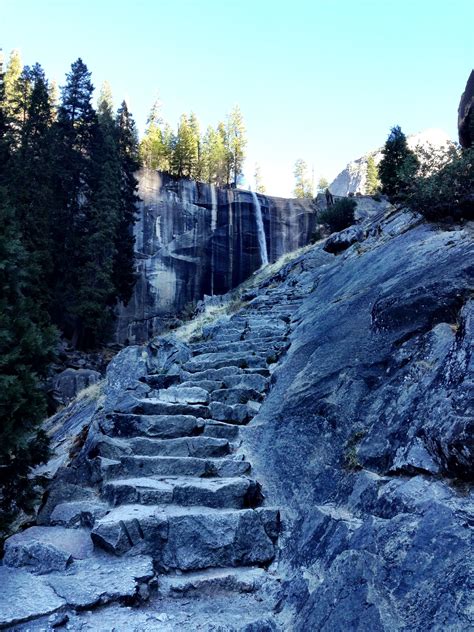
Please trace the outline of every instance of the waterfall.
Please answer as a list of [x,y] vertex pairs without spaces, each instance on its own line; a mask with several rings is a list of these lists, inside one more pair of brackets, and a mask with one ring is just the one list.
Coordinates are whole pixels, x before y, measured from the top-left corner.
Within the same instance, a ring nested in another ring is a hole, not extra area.
[[256,215],[257,234],[258,238],[260,256],[261,260],[261,265],[264,266],[269,263],[268,258],[266,242],[262,215],[260,203],[256,192],[251,192],[254,204]]
[[217,198],[215,186],[216,185],[212,184],[210,185],[211,197],[211,203],[212,207],[211,214],[212,212],[211,219],[211,230],[213,233],[216,229],[217,225]]

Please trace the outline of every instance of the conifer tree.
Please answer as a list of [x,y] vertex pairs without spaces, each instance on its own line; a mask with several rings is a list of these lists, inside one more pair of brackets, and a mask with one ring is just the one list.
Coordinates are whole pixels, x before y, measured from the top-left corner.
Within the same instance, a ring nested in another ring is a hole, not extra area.
[[366,195],[372,195],[376,194],[380,187],[380,182],[378,174],[378,170],[373,156],[371,154],[367,160],[367,171],[366,184],[365,191]]
[[138,200],[137,189],[138,183],[135,174],[139,166],[138,151],[138,136],[135,123],[125,101],[123,101],[117,113],[116,123],[118,138],[118,147],[120,166],[120,211],[115,243],[114,280],[116,294],[118,299],[126,304],[130,299],[136,279],[134,260],[134,239],[133,228],[136,218],[136,204]]
[[295,163],[294,169],[295,183],[294,194],[296,198],[313,198],[313,190],[312,183],[307,174],[307,165],[305,161],[299,158]]
[[258,193],[264,194],[265,192],[265,186],[263,185],[260,167],[257,163],[255,166],[254,181],[255,179],[255,191]]
[[382,151],[383,157],[379,165],[379,174],[382,186],[382,192],[394,199],[400,198],[410,185],[410,180],[415,176],[418,166],[418,161],[414,153],[409,149],[406,138],[404,134],[399,126],[393,127]]
[[[32,491],[31,485],[27,477],[30,465],[35,465],[47,456],[45,437],[35,437],[34,432],[36,425],[46,413],[46,401],[40,382],[45,376],[47,366],[52,357],[54,334],[53,329],[44,327],[37,321],[37,309],[34,301],[28,298],[28,289],[34,281],[29,277],[28,260],[22,246],[20,228],[4,187],[0,187],[0,407],[0,532],[5,531],[7,521],[19,508],[27,510]],[[41,441],[44,449],[38,454],[35,449]]]
[[178,177],[192,177],[196,172],[198,157],[198,138],[195,131],[192,126],[190,118],[183,114],[180,118],[178,129],[176,136],[172,160],[172,173]]
[[20,144],[13,156],[10,166],[11,199],[15,206],[20,228],[23,235],[23,243],[28,255],[30,268],[36,279],[34,290],[36,303],[44,309],[45,323],[49,320],[46,312],[50,310],[53,265],[52,260],[54,245],[52,241],[50,212],[54,202],[51,162],[51,136],[50,132],[52,113],[48,83],[41,67],[37,64],[30,69],[27,69],[30,86],[28,99],[25,108],[25,119],[20,130]]
[[[18,89],[18,84],[22,71],[22,64],[20,55],[17,50],[13,50],[10,55],[7,65],[3,80],[3,110],[6,121],[10,130],[15,119],[15,114],[16,104],[19,100]],[[8,134],[9,129],[5,130]]]
[[163,171],[169,171],[171,167],[170,155],[170,151],[172,143],[172,134],[169,136],[169,129],[162,130],[164,123],[161,114],[161,102],[157,99],[154,103],[147,121],[147,126],[139,148],[141,161],[144,166],[150,169],[157,169]]
[[78,59],[72,66],[65,85],[61,90],[62,98],[55,127],[55,145],[54,150],[56,159],[54,167],[57,180],[56,205],[54,216],[54,225],[56,281],[56,303],[55,316],[75,345],[80,341],[82,329],[79,314],[78,298],[81,292],[78,275],[85,260],[85,241],[90,233],[88,224],[90,207],[94,166],[92,160],[93,145],[97,134],[97,117],[91,102],[94,88],[91,81],[91,74],[82,60]]
[[317,189],[318,193],[322,193],[326,191],[329,187],[329,181],[323,175],[318,181]]
[[190,177],[201,182],[202,178],[203,167],[202,158],[202,147],[199,122],[195,114],[192,112],[188,119],[188,123],[190,131],[190,148],[192,156],[191,158],[190,173]]
[[229,172],[234,186],[237,186],[238,181],[243,172],[243,165],[245,158],[245,148],[247,143],[245,135],[245,128],[241,111],[239,107],[235,106],[228,117],[227,128],[227,140],[229,156]]

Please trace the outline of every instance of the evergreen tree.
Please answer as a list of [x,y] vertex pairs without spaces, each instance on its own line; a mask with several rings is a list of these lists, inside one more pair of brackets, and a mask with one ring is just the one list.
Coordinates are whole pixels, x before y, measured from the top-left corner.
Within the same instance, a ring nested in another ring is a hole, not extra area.
[[392,128],[383,150],[383,157],[379,165],[379,174],[382,186],[382,192],[394,199],[399,199],[407,190],[410,186],[410,181],[415,175],[418,168],[418,161],[415,155],[408,147],[406,138],[399,125]]
[[301,159],[298,159],[295,164],[294,169],[295,182],[294,195],[297,198],[313,198],[313,190],[312,183],[307,174],[307,165],[305,161]]
[[3,79],[3,101],[2,105],[5,118],[10,128],[15,119],[15,113],[16,105],[19,101],[18,88],[18,84],[22,71],[22,64],[19,52],[17,50],[13,50],[10,55],[9,59]]
[[243,165],[245,158],[245,148],[247,143],[245,135],[245,128],[242,115],[239,107],[235,106],[228,117],[227,128],[227,143],[229,155],[229,181],[232,177],[233,186],[237,186],[238,181],[243,172]]
[[264,194],[265,192],[265,186],[263,185],[260,167],[257,163],[255,166],[254,178],[255,184],[255,191],[258,193]]
[[48,84],[41,67],[37,64],[30,69],[27,69],[30,86],[28,99],[25,107],[26,113],[20,131],[20,144],[12,158],[9,171],[11,199],[14,204],[23,238],[23,243],[28,255],[30,268],[36,279],[34,287],[36,305],[43,307],[45,324],[49,321],[47,313],[50,308],[53,265],[52,260],[54,245],[52,241],[50,213],[54,203],[51,163],[51,136],[50,131],[52,115]]
[[318,184],[317,189],[318,193],[324,193],[329,187],[329,182],[326,177],[321,177],[318,182]]
[[375,195],[380,188],[380,183],[378,171],[374,158],[371,154],[367,160],[367,173],[365,191],[365,195]]
[[76,299],[73,310],[80,328],[79,341],[82,347],[93,347],[106,338],[111,326],[115,301],[114,266],[116,259],[116,238],[121,210],[121,173],[115,124],[112,111],[112,98],[108,89],[102,92],[98,102],[98,124],[94,140],[92,158],[93,165],[90,198],[83,210],[85,218],[84,224],[88,230],[81,236],[81,257],[79,263]]
[[[0,531],[4,531],[8,520],[19,509],[28,510],[28,502],[31,498],[32,488],[27,476],[30,467],[45,459],[47,454],[45,437],[35,437],[34,430],[36,425],[46,413],[46,401],[40,382],[45,376],[47,366],[52,357],[54,334],[53,329],[43,327],[37,318],[37,308],[34,301],[28,298],[28,291],[34,281],[29,276],[28,259],[22,246],[20,228],[4,187],[0,187],[0,490]],[[41,442],[44,448],[38,453],[36,449]]]
[[157,169],[163,171],[170,171],[171,165],[171,160],[170,151],[172,148],[173,138],[169,128],[163,129],[163,120],[161,116],[161,104],[159,100],[156,100],[153,105],[147,121],[147,126],[142,140],[140,144],[140,159],[143,165],[150,169]]
[[136,204],[138,200],[137,189],[138,183],[135,174],[139,166],[138,151],[138,135],[134,121],[124,100],[117,113],[116,122],[118,137],[118,146],[120,165],[120,211],[115,244],[114,280],[116,295],[122,302],[127,303],[131,297],[136,278],[134,262],[134,241],[133,226],[136,219]]
[[177,134],[175,140],[172,162],[172,173],[178,177],[192,177],[196,171],[198,159],[198,139],[195,132],[190,122],[190,119],[184,113],[180,118]]
[[78,344],[81,336],[82,328],[79,316],[81,310],[78,304],[79,296],[83,296],[79,283],[80,270],[85,261],[85,242],[90,234],[89,220],[94,166],[92,159],[93,146],[97,135],[97,117],[91,102],[94,88],[91,82],[91,74],[82,60],[78,59],[72,66],[65,86],[61,89],[62,98],[55,127],[55,163],[54,168],[57,181],[56,206],[54,213],[55,264],[56,272],[56,307],[54,311],[55,318],[61,325],[66,334],[72,337],[73,344]]
[[203,168],[202,155],[202,147],[199,122],[195,114],[192,112],[188,119],[188,124],[189,124],[191,139],[190,137],[192,157],[191,162],[190,177],[198,181],[202,181]]

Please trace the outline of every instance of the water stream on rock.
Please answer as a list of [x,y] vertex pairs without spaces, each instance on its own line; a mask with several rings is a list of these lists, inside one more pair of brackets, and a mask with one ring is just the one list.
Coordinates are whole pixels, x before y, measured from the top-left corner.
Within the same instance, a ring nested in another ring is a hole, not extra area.
[[256,193],[252,191],[252,196],[256,213],[256,218],[258,241],[262,267],[269,264],[263,221],[260,203],[258,197]]
[[217,223],[217,198],[215,185],[211,183],[210,187],[211,195],[211,206],[212,204],[211,212],[211,230],[213,233],[216,229]]

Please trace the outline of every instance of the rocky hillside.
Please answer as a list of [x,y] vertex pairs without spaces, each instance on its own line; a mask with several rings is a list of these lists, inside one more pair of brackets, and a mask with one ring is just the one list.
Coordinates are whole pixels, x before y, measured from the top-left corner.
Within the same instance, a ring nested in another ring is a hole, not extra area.
[[269,266],[170,337],[155,338],[149,345],[127,347],[111,362],[101,396],[93,392],[57,416],[48,426],[59,445],[52,480],[35,525],[7,540],[0,581],[0,628],[37,631],[67,624],[72,630],[219,630],[233,632],[370,630],[385,631],[467,630],[473,625],[470,595],[470,528],[473,522],[472,490],[474,370],[472,353],[474,226],[436,226],[411,213],[382,204],[361,215],[359,224]]
[[[334,195],[341,196],[346,196],[350,193],[355,194],[365,194],[366,181],[367,175],[367,160],[371,154],[374,158],[376,166],[382,158],[382,147],[375,150],[349,163],[346,167],[335,179],[330,185],[330,190]],[[420,133],[408,136],[407,140],[409,148],[415,151],[417,147],[442,147],[453,142],[444,131],[437,129],[428,129]]]

